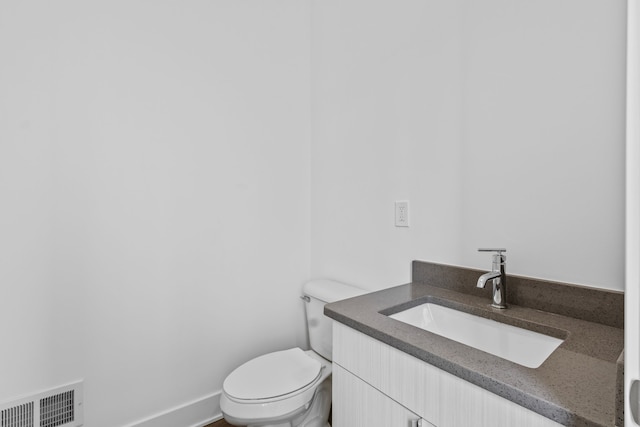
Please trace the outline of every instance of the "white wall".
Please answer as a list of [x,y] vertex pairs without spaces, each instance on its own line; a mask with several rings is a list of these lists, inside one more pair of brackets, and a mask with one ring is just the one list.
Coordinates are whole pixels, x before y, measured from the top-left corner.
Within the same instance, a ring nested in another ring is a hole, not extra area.
[[[312,275],[332,277],[377,288],[409,281],[409,260],[418,259],[490,269],[490,256],[476,253],[477,247],[507,246],[508,272],[611,289],[623,290],[624,218],[624,96],[625,1],[583,1],[469,0],[447,1],[323,0],[312,3]],[[411,201],[411,228],[393,227],[393,201],[405,199]]]
[[296,296],[309,274],[309,141],[310,137],[309,4],[293,0],[192,2],[123,1],[4,2],[0,3],[0,286],[0,401],[84,377],[85,381],[85,424],[94,427],[120,426],[218,391],[225,376],[237,365],[260,353],[305,343],[302,305]]
[[628,426],[638,425],[640,414],[640,402],[638,398],[638,388],[640,377],[640,220],[640,31],[640,3],[636,0],[629,0],[627,27],[628,34],[627,57],[626,168],[626,208],[625,229],[626,233],[625,252],[626,257],[625,268],[625,313],[624,406],[624,424]]
[[[622,289],[624,5],[622,1],[506,2],[383,0],[263,1],[233,0],[173,2],[141,1],[84,2],[77,0],[0,3],[0,343],[0,401],[84,377],[86,426],[121,426],[219,391],[225,375],[241,362],[266,351],[305,344],[299,289],[308,277],[328,276],[375,288],[409,281],[410,259],[421,259],[486,268],[489,257],[475,254],[477,246],[507,245],[510,272],[617,289]],[[393,227],[393,200],[411,199],[411,228]]]

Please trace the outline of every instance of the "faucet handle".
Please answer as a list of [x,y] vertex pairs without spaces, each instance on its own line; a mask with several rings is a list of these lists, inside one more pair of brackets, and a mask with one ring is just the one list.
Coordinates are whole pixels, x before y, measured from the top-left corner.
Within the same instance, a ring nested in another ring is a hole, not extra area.
[[503,255],[503,252],[506,252],[506,248],[479,248],[478,251],[481,252],[496,252],[492,255],[493,271],[499,269],[500,265],[504,265],[506,261],[506,256]]
[[506,248],[479,248],[478,251],[481,252],[495,252],[500,255],[502,255],[502,252],[506,252],[507,251]]

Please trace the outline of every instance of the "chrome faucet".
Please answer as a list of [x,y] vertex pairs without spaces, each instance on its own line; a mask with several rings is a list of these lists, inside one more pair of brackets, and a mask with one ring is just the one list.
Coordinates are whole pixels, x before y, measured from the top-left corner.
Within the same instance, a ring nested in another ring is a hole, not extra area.
[[480,276],[477,282],[477,288],[485,288],[486,283],[489,279],[493,281],[492,303],[491,306],[495,308],[502,309],[507,308],[506,299],[506,274],[505,272],[506,256],[501,253],[507,250],[503,248],[481,248],[477,251],[484,252],[496,252],[492,257],[492,271],[484,274]]

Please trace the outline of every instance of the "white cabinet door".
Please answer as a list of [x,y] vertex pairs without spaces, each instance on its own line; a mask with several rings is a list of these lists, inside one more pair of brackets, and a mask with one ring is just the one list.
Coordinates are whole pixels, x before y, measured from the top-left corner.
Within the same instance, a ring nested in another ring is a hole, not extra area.
[[423,420],[419,420],[418,416],[368,384],[338,365],[333,363],[333,394],[332,427],[418,427],[434,427]]

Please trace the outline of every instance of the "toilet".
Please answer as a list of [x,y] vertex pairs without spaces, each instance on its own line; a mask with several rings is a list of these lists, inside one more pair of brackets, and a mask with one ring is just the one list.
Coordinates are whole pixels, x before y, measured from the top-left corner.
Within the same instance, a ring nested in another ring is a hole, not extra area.
[[247,362],[235,369],[224,381],[220,404],[225,420],[232,425],[254,427],[329,427],[328,418],[331,406],[332,338],[332,320],[323,315],[324,304],[360,295],[368,292],[358,288],[330,280],[313,280],[304,285],[302,298],[306,303],[306,317],[311,350],[304,351],[298,347],[262,355]]

